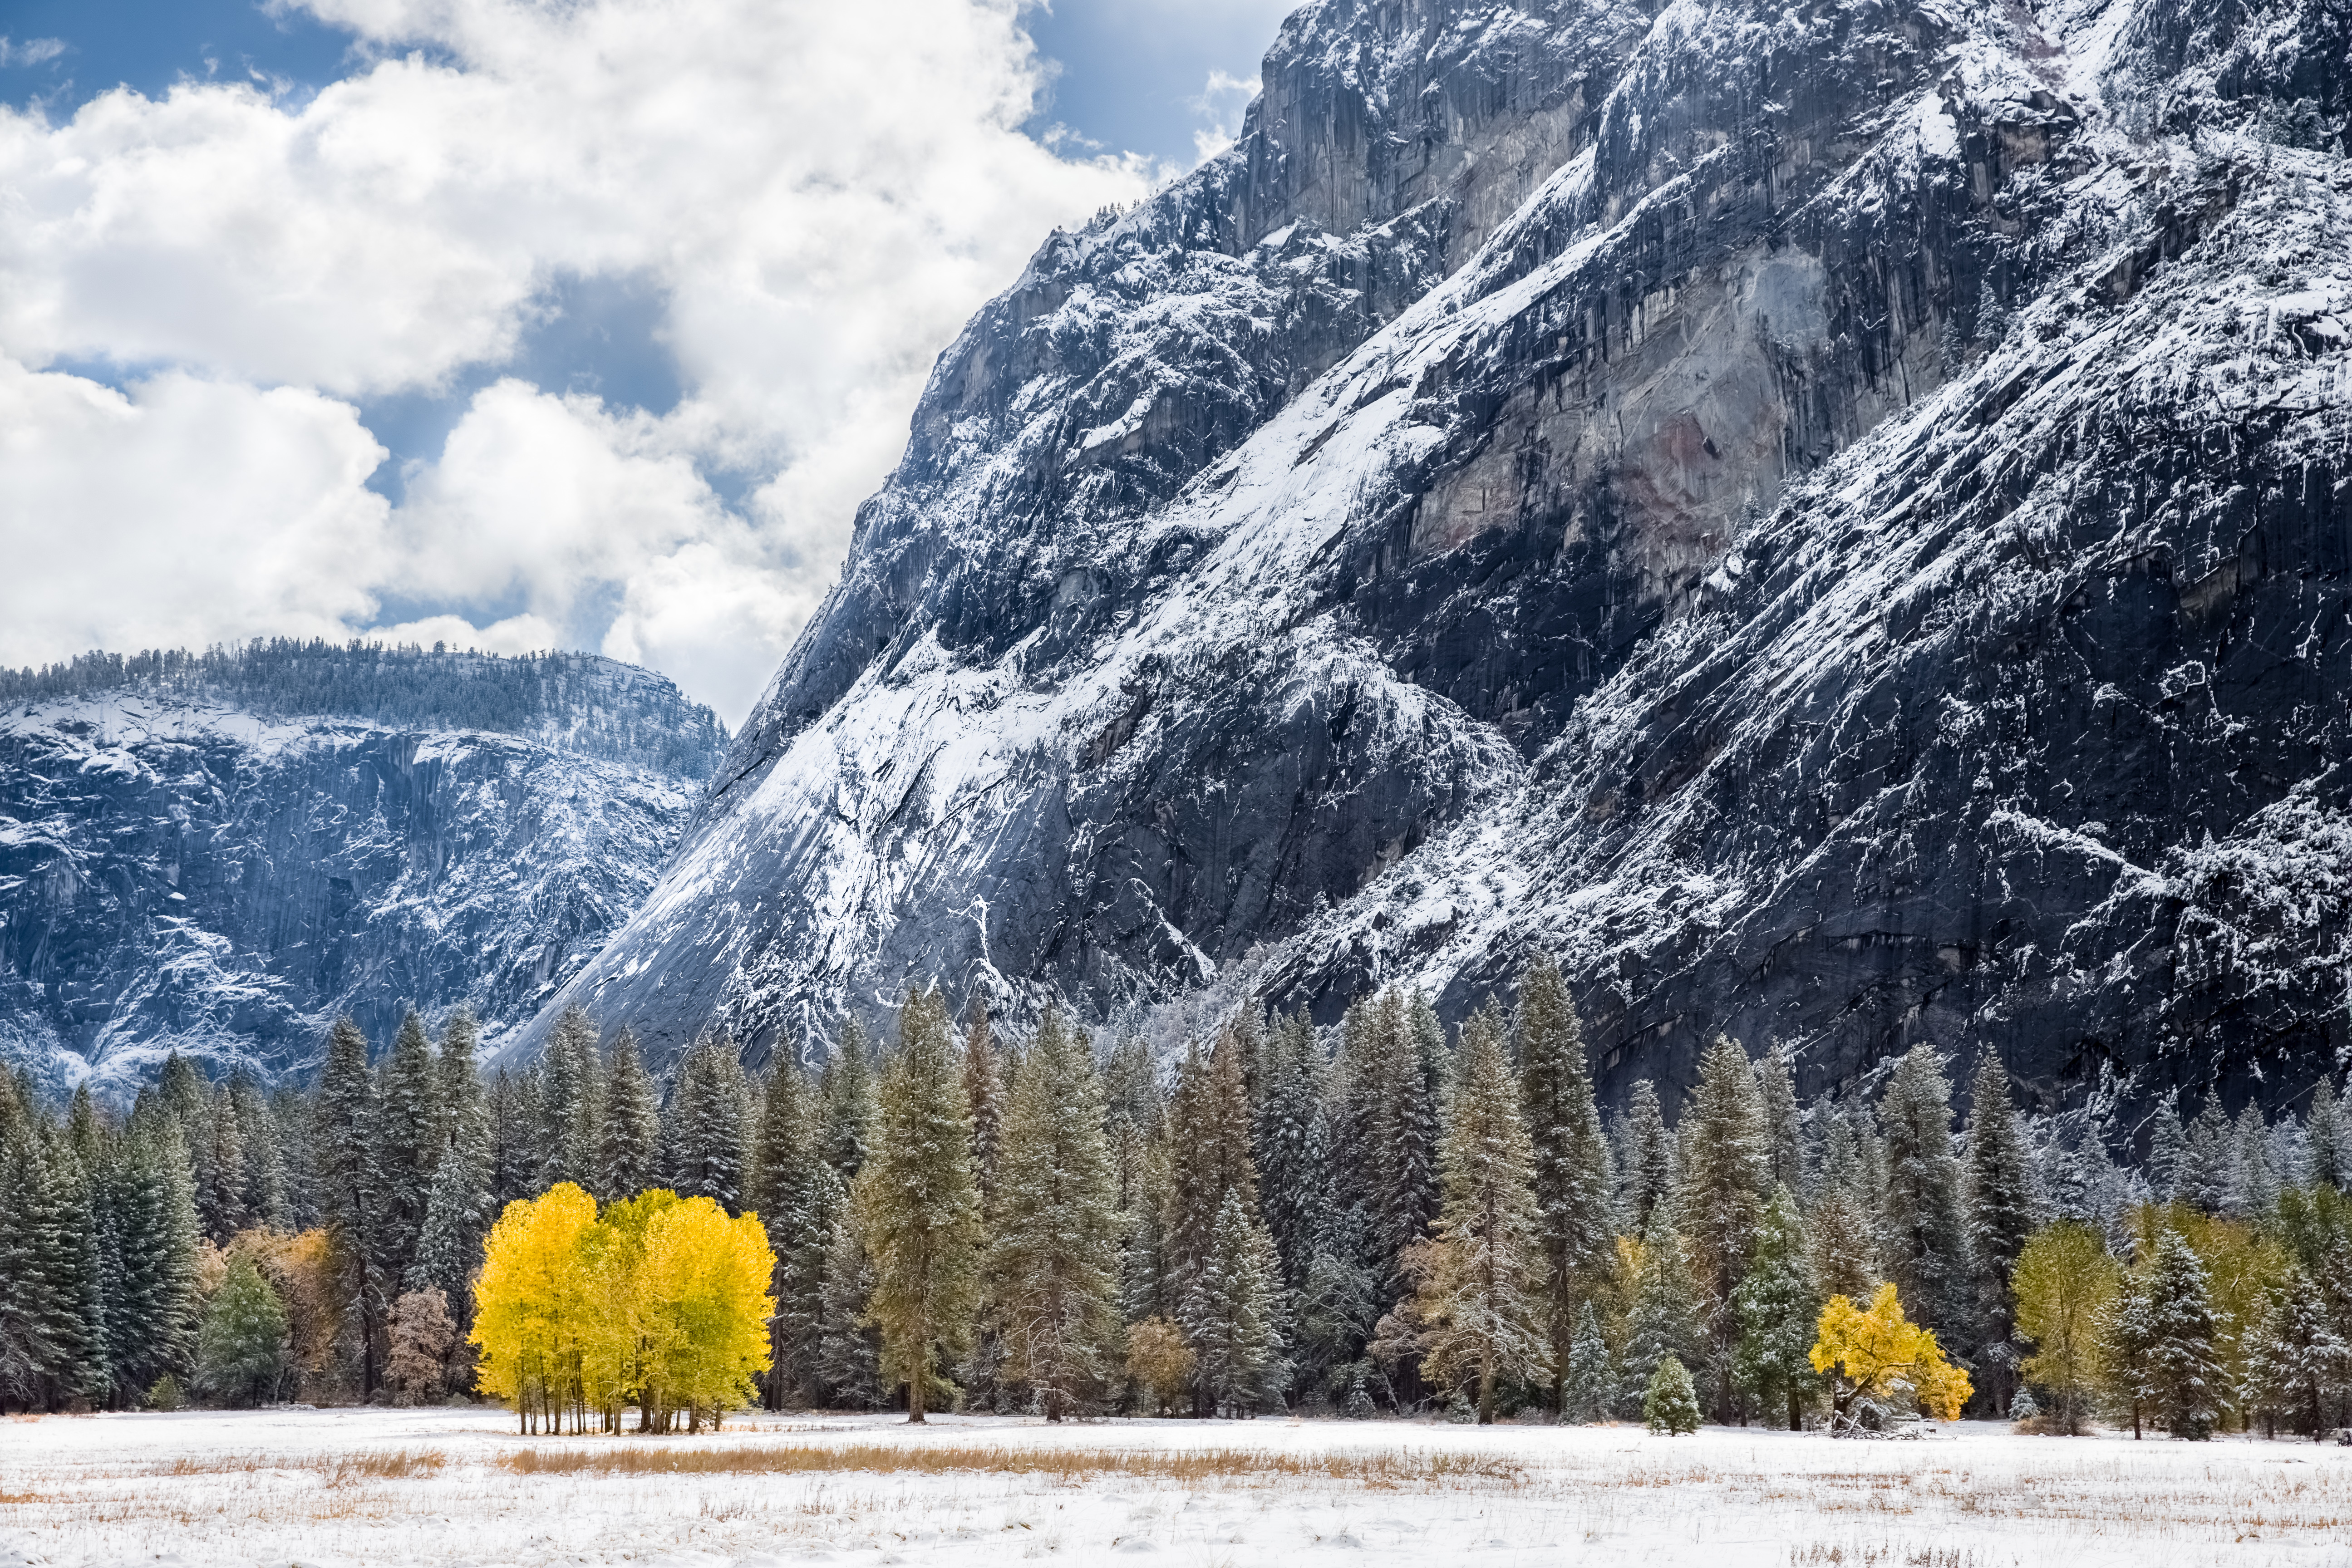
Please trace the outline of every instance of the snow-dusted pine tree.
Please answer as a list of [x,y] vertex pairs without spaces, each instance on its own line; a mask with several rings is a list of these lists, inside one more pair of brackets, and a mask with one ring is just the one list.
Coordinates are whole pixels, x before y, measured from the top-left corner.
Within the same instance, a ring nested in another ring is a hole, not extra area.
[[2206,1269],[2179,1232],[2168,1228],[2159,1234],[2141,1283],[2145,1311],[2143,1371],[2155,1415],[2176,1438],[2209,1438],[2222,1402],[2221,1373],[2215,1355],[2216,1329]]
[[1636,1408],[1661,1362],[1671,1356],[1687,1365],[1697,1357],[1704,1343],[1701,1303],[1682,1239],[1672,1225],[1672,1205],[1654,1205],[1650,1226],[1643,1241],[1621,1364],[1623,1397]]
[[1533,1153],[1532,1181],[1538,1214],[1538,1237],[1544,1265],[1542,1319],[1545,1326],[1554,1409],[1562,1409],[1579,1309],[1611,1257],[1613,1232],[1612,1175],[1575,1006],[1553,959],[1539,955],[1522,971],[1514,1034],[1523,1110]]
[[846,1186],[856,1178],[870,1151],[877,1112],[871,1068],[871,1047],[855,1014],[845,1016],[822,1073],[819,1089],[824,1109],[823,1156]]
[[2344,1110],[2328,1077],[2324,1074],[2312,1089],[2306,1120],[2306,1134],[2311,1181],[2342,1190],[2352,1178],[2352,1135],[2348,1135]]
[[1646,1079],[1636,1081],[1630,1090],[1628,1110],[1622,1128],[1626,1145],[1620,1162],[1620,1177],[1622,1187],[1619,1205],[1622,1220],[1635,1234],[1646,1234],[1656,1205],[1670,1196],[1676,1184],[1675,1142],[1664,1120],[1662,1105],[1654,1082]]
[[1239,1191],[1228,1190],[1217,1209],[1209,1252],[1192,1277],[1179,1321],[1197,1355],[1195,1377],[1204,1405],[1236,1415],[1254,1412],[1267,1394],[1282,1349],[1273,1307],[1276,1285],[1266,1263],[1274,1251],[1260,1225],[1253,1220]]
[[850,1203],[874,1271],[866,1317],[881,1332],[885,1380],[907,1387],[909,1424],[922,1424],[935,1391],[953,1394],[938,1371],[968,1349],[980,1290],[979,1267],[983,1228],[972,1168],[971,1127],[944,997],[935,984],[907,994],[899,1016],[900,1047],[887,1068],[878,1095],[874,1146],[851,1189]]
[[1087,1043],[1056,1008],[1049,1006],[1017,1071],[1003,1124],[987,1268],[990,1323],[1003,1351],[999,1376],[1027,1392],[1051,1422],[1093,1408],[1108,1389],[1118,1328],[1117,1257],[1119,1224],[1100,1091]]
[[1464,1024],[1456,1078],[1441,1147],[1441,1208],[1433,1237],[1416,1245],[1413,1254],[1424,1377],[1439,1386],[1475,1386],[1479,1424],[1493,1424],[1499,1380],[1524,1379],[1549,1373],[1552,1350],[1546,1321],[1545,1267],[1533,1182],[1535,1160],[1506,1050],[1503,1021],[1489,1002]]
[[1762,1208],[1769,1161],[1763,1110],[1752,1067],[1740,1045],[1720,1036],[1701,1058],[1701,1083],[1678,1127],[1682,1181],[1676,1198],[1678,1224],[1700,1294],[1705,1342],[1703,1365],[1719,1418],[1729,1419],[1733,1393],[1733,1353],[1739,1333],[1732,1300],[1744,1273]]
[[538,1191],[565,1181],[591,1191],[596,1183],[596,1144],[600,1123],[599,1030],[583,1008],[575,1005],[567,1008],[551,1029],[540,1065],[541,1150],[542,1160]]
[[1804,1124],[1794,1092],[1790,1052],[1774,1039],[1755,1065],[1768,1162],[1767,1188],[1786,1185],[1793,1194],[1807,1192],[1810,1180],[1804,1137]]
[[2326,1415],[2352,1384],[2352,1348],[2335,1321],[2322,1293],[2303,1268],[2291,1265],[2271,1290],[2262,1316],[2250,1335],[2247,1349],[2251,1401],[2271,1424],[2284,1417],[2296,1432],[2320,1438],[2327,1430]]
[[1735,1292],[1734,1304],[1739,1336],[1733,1359],[1737,1384],[1769,1415],[1785,1411],[1790,1431],[1801,1430],[1803,1407],[1819,1385],[1809,1358],[1824,1298],[1815,1282],[1806,1236],[1793,1192],[1781,1184],[1763,1211],[1746,1274]]
[[1599,1417],[1610,1405],[1614,1384],[1614,1374],[1592,1302],[1589,1300],[1581,1304],[1570,1352],[1560,1419],[1564,1423],[1585,1423]]
[[2010,1097],[2008,1069],[1990,1050],[1981,1058],[1972,1082],[1965,1173],[1969,1251],[1973,1272],[1970,1330],[1976,1347],[1974,1381],[1993,1412],[2007,1412],[2015,1393],[2017,1353],[2013,1342],[2014,1302],[2010,1282],[2019,1257],[2039,1219],[2032,1158]]
[[1969,1313],[1970,1271],[1961,1165],[1951,1148],[1951,1087],[1934,1048],[1923,1041],[1900,1058],[1879,1100],[1878,1121],[1885,1142],[1886,1173],[1883,1215],[1886,1269],[1914,1322],[1948,1335],[1964,1325]]
[[607,1066],[596,1154],[597,1173],[595,1194],[605,1202],[629,1200],[654,1184],[660,1150],[661,1130],[656,1089],[643,1067],[634,1030],[625,1026],[615,1038]]
[[681,1059],[664,1120],[665,1163],[670,1185],[683,1197],[708,1196],[731,1215],[742,1208],[751,1111],[751,1092],[732,1039],[722,1031],[704,1037]]

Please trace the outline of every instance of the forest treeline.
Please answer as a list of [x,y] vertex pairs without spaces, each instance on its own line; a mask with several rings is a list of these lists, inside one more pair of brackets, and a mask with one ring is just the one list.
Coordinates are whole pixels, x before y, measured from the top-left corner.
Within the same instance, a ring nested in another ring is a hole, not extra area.
[[0,705],[128,689],[183,700],[207,700],[276,717],[341,716],[430,730],[481,730],[528,736],[563,750],[686,777],[705,778],[716,766],[729,738],[712,710],[688,699],[658,676],[591,655],[554,652],[507,656],[373,642],[278,637],[215,646],[203,650],[155,649],[127,655],[96,651],[37,668],[0,667]]
[[[624,1027],[607,1051],[585,1014],[566,1015],[537,1065],[478,1079],[472,1020],[455,1015],[436,1042],[412,1016],[379,1057],[349,1021],[333,1027],[317,1084],[267,1095],[245,1079],[212,1086],[177,1058],[118,1122],[82,1094],[58,1110],[0,1081],[0,1401],[52,1408],[210,1401],[427,1399],[480,1390],[538,1404],[549,1419],[616,1426],[623,1395],[683,1372],[566,1373],[589,1342],[499,1340],[483,1286],[486,1237],[542,1213],[624,1239],[690,1205],[706,1228],[750,1214],[765,1246],[764,1344],[730,1347],[693,1395],[660,1397],[695,1420],[747,1394],[779,1406],[1193,1414],[1447,1412],[1461,1419],[1633,1417],[1687,1367],[1697,1404],[1720,1420],[1881,1426],[1949,1402],[2066,1432],[2096,1418],[2192,1437],[2233,1428],[2317,1434],[2346,1423],[2352,1385],[2352,1219],[2340,1194],[2352,1158],[2335,1085],[2322,1077],[2298,1115],[2158,1112],[2135,1166],[2082,1121],[2026,1119],[1998,1061],[1977,1063],[1960,1125],[1945,1059],[1925,1045],[1891,1062],[1872,1091],[1798,1101],[1787,1056],[1718,1039],[1673,1117],[1653,1084],[1636,1083],[1621,1115],[1599,1112],[1574,1006],[1555,966],[1537,961],[1508,1015],[1491,1002],[1448,1031],[1424,1000],[1393,988],[1353,1005],[1338,1029],[1242,1016],[1167,1064],[1134,1037],[1098,1046],[1052,1010],[1028,1039],[1002,1038],[976,1003],[957,1025],[938,989],[909,992],[887,1051],[846,1020],[818,1071],[786,1059],[754,1080],[724,1037],[706,1039],[656,1082]],[[1818,1353],[1838,1336],[1950,1359],[1930,1388],[1890,1361],[1867,1379]]]

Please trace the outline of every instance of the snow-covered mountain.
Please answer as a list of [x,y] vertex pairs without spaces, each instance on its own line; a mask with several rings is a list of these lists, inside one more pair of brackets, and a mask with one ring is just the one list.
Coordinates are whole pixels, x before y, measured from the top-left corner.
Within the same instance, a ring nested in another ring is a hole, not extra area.
[[1608,1089],[1644,1075],[1681,1081],[1717,1030],[1797,1047],[1808,1089],[1852,1077],[1918,1039],[2004,1057],[2044,1105],[2193,1082],[2283,1095],[2350,1048],[2346,592],[2352,559],[2352,170],[2345,156],[2352,13],[2337,0],[1812,1],[1318,0],[1285,23],[1238,144],[1139,207],[1054,237],[939,362],[900,468],[864,510],[844,576],[730,752],[674,862],[638,910],[562,994],[674,1047],[714,1018],[767,1047],[934,973],[1024,1008],[1056,993],[1095,1016],[1210,986],[1330,1017],[1354,994],[1397,978],[1467,1006],[1541,945],[1570,967]]
[[406,1007],[472,1006],[491,1037],[530,1016],[632,910],[668,857],[726,738],[713,717],[657,675],[588,655],[520,658],[279,643],[205,656],[96,657],[40,675],[0,675],[0,1053],[58,1089],[87,1078],[110,1093],[134,1087],[171,1048],[204,1058],[216,1077],[241,1067],[268,1079],[314,1065],[326,1023],[350,1010],[382,1045]]

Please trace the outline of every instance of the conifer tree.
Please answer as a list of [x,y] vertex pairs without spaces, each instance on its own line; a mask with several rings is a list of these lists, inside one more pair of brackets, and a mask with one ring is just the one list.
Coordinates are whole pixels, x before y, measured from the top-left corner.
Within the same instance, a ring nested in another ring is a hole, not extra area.
[[443,1141],[461,1146],[483,1182],[489,1181],[489,1127],[485,1094],[477,1066],[480,1045],[478,1024],[469,1008],[460,1004],[444,1018],[436,1059],[438,1080],[437,1095]]
[[1637,1234],[1647,1234],[1656,1205],[1672,1194],[1676,1184],[1675,1139],[1664,1124],[1662,1107],[1654,1084],[1647,1079],[1633,1084],[1622,1130],[1626,1146],[1621,1164],[1624,1190],[1620,1205],[1625,1223]]
[[1733,1354],[1740,1333],[1733,1299],[1744,1273],[1764,1203],[1763,1189],[1770,1163],[1763,1112],[1753,1069],[1743,1049],[1727,1037],[1719,1037],[1702,1058],[1700,1086],[1683,1119],[1679,1140],[1682,1167],[1678,1222],[1699,1291],[1706,1342],[1702,1364],[1711,1375],[1718,1415],[1729,1416],[1733,1393]]
[[2352,1347],[2337,1326],[2320,1290],[2303,1268],[2291,1265],[2273,1289],[2249,1345],[2250,1394],[2255,1405],[2274,1420],[2283,1415],[2296,1430],[2320,1440],[2327,1428],[2326,1414],[2352,1384]]
[[2234,1143],[2217,1093],[2209,1093],[2196,1119],[2185,1132],[2174,1182],[2175,1201],[2190,1204],[2209,1213],[2220,1214],[2227,1205]]
[[1321,1056],[1307,1019],[1300,1014],[1276,1023],[1264,1047],[1254,1142],[1255,1163],[1262,1179],[1266,1223],[1283,1263],[1283,1281],[1292,1289],[1303,1289],[1315,1255],[1331,1226],[1331,1194]]
[[991,1029],[987,1008],[977,989],[968,1001],[963,1035],[962,1059],[965,1090],[972,1119],[974,1174],[984,1214],[989,1213],[1000,1149],[1001,1129],[1006,1112],[1007,1079]]
[[1214,1227],[1225,1194],[1234,1194],[1252,1224],[1257,1223],[1259,1183],[1251,1151],[1251,1117],[1237,1043],[1229,1035],[1207,1060],[1194,1051],[1188,1056],[1169,1109],[1171,1183],[1164,1240],[1169,1290],[1180,1304],[1188,1297],[1194,1279],[1214,1246]]
[[163,1109],[177,1121],[192,1158],[197,1158],[200,1147],[200,1128],[210,1100],[210,1089],[198,1065],[175,1050],[169,1053],[157,1080],[156,1095]]
[[1643,1414],[1648,1431],[1664,1435],[1687,1435],[1696,1431],[1700,1423],[1700,1412],[1691,1377],[1679,1359],[1670,1354],[1660,1361],[1647,1386],[1643,1404]]
[[2159,1233],[2141,1285],[2145,1315],[2143,1372],[2151,1403],[2159,1420],[2176,1438],[2209,1438],[2221,1404],[2221,1373],[2214,1352],[2215,1325],[2205,1268],[2179,1231],[2168,1228]]
[[414,1259],[405,1271],[402,1284],[403,1293],[438,1290],[446,1304],[454,1305],[461,1317],[469,1317],[470,1280],[480,1261],[482,1242],[488,1228],[487,1206],[465,1152],[454,1142],[444,1147],[435,1171]]
[[1209,1406],[1240,1414],[1254,1410],[1269,1391],[1282,1348],[1274,1311],[1274,1284],[1266,1263],[1273,1250],[1260,1226],[1251,1220],[1240,1193],[1229,1188],[1216,1213],[1209,1250],[1192,1278],[1180,1322],[1198,1356],[1196,1374],[1201,1393]]
[[[824,1296],[826,1258],[844,1196],[839,1176],[822,1160],[819,1109],[814,1089],[796,1063],[779,1058],[766,1085],[751,1178],[752,1205],[763,1220],[777,1263],[773,1289],[779,1304],[772,1332],[771,1407],[780,1408],[786,1391],[814,1401],[824,1384],[819,1364],[825,1317]],[[861,1301],[849,1313],[853,1319],[864,1310]]]
[[836,1405],[851,1408],[875,1409],[884,1405],[880,1337],[871,1326],[868,1310],[876,1279],[873,1262],[860,1237],[855,1209],[845,1201],[829,1236],[820,1289],[822,1311],[817,1365],[819,1382]]
[[0,1277],[9,1287],[0,1290],[0,1413],[11,1403],[28,1409],[36,1400],[50,1351],[43,1329],[47,1285],[41,1264],[37,1235],[40,1212],[40,1169],[31,1110],[5,1062],[0,1062]]
[[[247,1175],[241,1204],[247,1223],[280,1234],[291,1234],[295,1228],[285,1137],[273,1107],[250,1078],[241,1073],[231,1080],[228,1090],[241,1141]],[[95,1168],[96,1156],[85,1156]]]
[[2306,1121],[2306,1131],[2311,1181],[2317,1184],[2341,1189],[2352,1184],[2352,1131],[2347,1131],[2345,1114],[2328,1078],[2324,1074],[2312,1089]]
[[1661,1204],[1653,1206],[1651,1224],[1641,1248],[1621,1368],[1629,1399],[1639,1402],[1661,1363],[1671,1356],[1686,1365],[1696,1357],[1703,1342],[1702,1306],[1681,1238],[1672,1225],[1672,1205]]
[[1880,1100],[1879,1121],[1885,1143],[1886,1173],[1884,1213],[1887,1275],[1917,1323],[1934,1331],[1958,1328],[1966,1322],[1970,1276],[1961,1167],[1951,1148],[1950,1086],[1931,1047],[1922,1042],[1900,1059]]
[[707,1196],[732,1215],[742,1208],[751,1095],[731,1038],[722,1032],[705,1037],[682,1059],[668,1103],[666,1139],[671,1184],[681,1197]]
[[203,1156],[198,1163],[198,1212],[205,1234],[217,1245],[223,1245],[254,1221],[248,1203],[248,1175],[246,1147],[236,1104],[226,1084],[214,1089],[205,1110],[190,1132],[202,1142]]
[[2275,1210],[2282,1186],[2273,1158],[2270,1131],[2260,1108],[2252,1102],[2242,1109],[2232,1131],[2233,1150],[2223,1212],[2241,1219],[2266,1218]]
[[527,1067],[513,1074],[502,1068],[492,1084],[488,1104],[489,1181],[494,1205],[501,1209],[506,1203],[536,1197],[541,1190],[540,1174],[544,1163],[539,1144],[540,1117],[536,1068]]
[[435,1173],[442,1149],[438,1069],[422,1021],[414,1010],[407,1013],[380,1068],[372,1128],[373,1185],[377,1194],[366,1242],[369,1268],[381,1281],[385,1302],[392,1300],[414,1259]]
[[824,1115],[823,1151],[825,1161],[838,1175],[845,1190],[858,1173],[870,1150],[877,1116],[868,1042],[855,1015],[845,1016],[837,1039],[823,1070],[820,1086]]
[[1789,1431],[1801,1430],[1803,1406],[1818,1386],[1809,1358],[1824,1298],[1815,1282],[1806,1237],[1793,1193],[1785,1184],[1779,1186],[1763,1212],[1746,1273],[1735,1293],[1734,1304],[1739,1336],[1734,1358],[1735,1380],[1767,1412],[1785,1410]]
[[99,1172],[97,1218],[116,1267],[107,1310],[110,1320],[136,1329],[109,1337],[112,1384],[119,1400],[131,1403],[165,1374],[186,1371],[194,1348],[196,1301],[195,1247],[198,1233],[192,1177],[178,1127],[169,1116],[156,1111],[135,1118],[114,1142]]
[[1174,1321],[1181,1306],[1170,1254],[1168,1227],[1176,1202],[1171,1141],[1164,1130],[1143,1145],[1131,1186],[1122,1241],[1120,1297],[1122,1318],[1131,1325],[1157,1318]]
[[566,1009],[550,1032],[538,1073],[541,1121],[539,1189],[569,1182],[587,1190],[597,1181],[596,1151],[600,1124],[599,1029],[583,1008],[575,1004]]
[[1535,1158],[1506,1050],[1504,1024],[1490,1002],[1464,1025],[1458,1073],[1441,1149],[1442,1205],[1433,1237],[1416,1245],[1417,1315],[1421,1322],[1424,1374],[1443,1385],[1475,1382],[1479,1424],[1493,1424],[1498,1382],[1551,1372],[1552,1341],[1547,1323],[1546,1270],[1534,1185]]
[[1424,1237],[1438,1210],[1437,1151],[1440,1107],[1443,1101],[1442,1036],[1433,1043],[1423,1023],[1426,1002],[1391,986],[1379,998],[1373,1026],[1375,1068],[1371,1152],[1377,1160],[1380,1241],[1391,1258],[1400,1258],[1404,1247]]
[[1591,1300],[1585,1300],[1580,1308],[1569,1357],[1561,1418],[1564,1423],[1584,1423],[1597,1418],[1611,1401],[1612,1376],[1608,1350]]
[[372,1240],[379,1235],[377,1163],[373,1156],[374,1085],[368,1068],[366,1037],[348,1016],[331,1026],[320,1088],[314,1137],[322,1222],[336,1239],[339,1257],[345,1260],[338,1288],[343,1314],[359,1334],[361,1393],[373,1393],[381,1366],[378,1352],[388,1300],[364,1264]]
[[1990,1050],[1981,1058],[1972,1084],[1966,1172],[1969,1251],[1974,1269],[1973,1329],[1978,1346],[1979,1381],[1995,1412],[2008,1411],[2016,1387],[2014,1346],[2015,1306],[2011,1279],[2037,1220],[2031,1157],[2009,1095],[2009,1073]]
[[1539,955],[1523,970],[1514,1033],[1523,1104],[1533,1152],[1533,1185],[1538,1210],[1538,1236],[1544,1264],[1543,1310],[1555,1409],[1562,1409],[1579,1311],[1596,1275],[1608,1262],[1613,1237],[1612,1172],[1575,1008],[1554,960]]
[[2190,1172],[2186,1131],[2170,1104],[2160,1106],[2149,1121],[2150,1136],[2149,1154],[2146,1169],[2150,1187],[2159,1202],[2185,1201],[2179,1183]]
[[852,1187],[851,1201],[875,1273],[866,1315],[882,1334],[884,1374],[908,1388],[909,1423],[922,1423],[943,1355],[950,1361],[968,1348],[979,1288],[979,1254],[983,1237],[971,1160],[971,1123],[951,1045],[945,1001],[935,985],[920,992],[909,989],[899,1017],[900,1049],[887,1069],[879,1094],[876,1144]]
[[614,1040],[607,1069],[597,1151],[596,1193],[606,1201],[631,1199],[653,1185],[660,1150],[661,1131],[656,1090],[643,1067],[634,1031],[625,1025]]
[[1802,1121],[1794,1092],[1790,1057],[1787,1049],[1775,1039],[1755,1064],[1767,1159],[1766,1184],[1768,1189],[1786,1185],[1793,1194],[1808,1190],[1809,1173],[1806,1165]]
[[989,1319],[1003,1347],[1003,1376],[1031,1393],[1051,1422],[1089,1408],[1106,1392],[1118,1326],[1116,1252],[1119,1226],[1100,1090],[1087,1044],[1055,1007],[1049,1006],[1016,1073],[1003,1131],[987,1273],[992,1283]]

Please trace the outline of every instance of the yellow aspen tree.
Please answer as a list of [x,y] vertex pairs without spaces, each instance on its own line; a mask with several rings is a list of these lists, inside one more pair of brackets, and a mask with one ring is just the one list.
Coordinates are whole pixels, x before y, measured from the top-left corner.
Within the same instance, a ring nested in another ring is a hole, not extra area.
[[648,1341],[647,1384],[659,1385],[666,1411],[685,1410],[692,1431],[700,1431],[706,1419],[716,1427],[725,1411],[749,1404],[756,1395],[755,1378],[771,1367],[768,1323],[776,1305],[769,1291],[776,1260],[756,1214],[730,1217],[711,1198],[698,1196],[663,1207],[646,1226],[636,1291]]
[[580,1342],[596,1310],[580,1266],[582,1234],[597,1222],[594,1200],[574,1184],[563,1182],[537,1199],[509,1203],[486,1240],[484,1267],[476,1290],[477,1315],[469,1341],[481,1350],[480,1387],[514,1404],[523,1433],[560,1428],[561,1410],[577,1403]]

